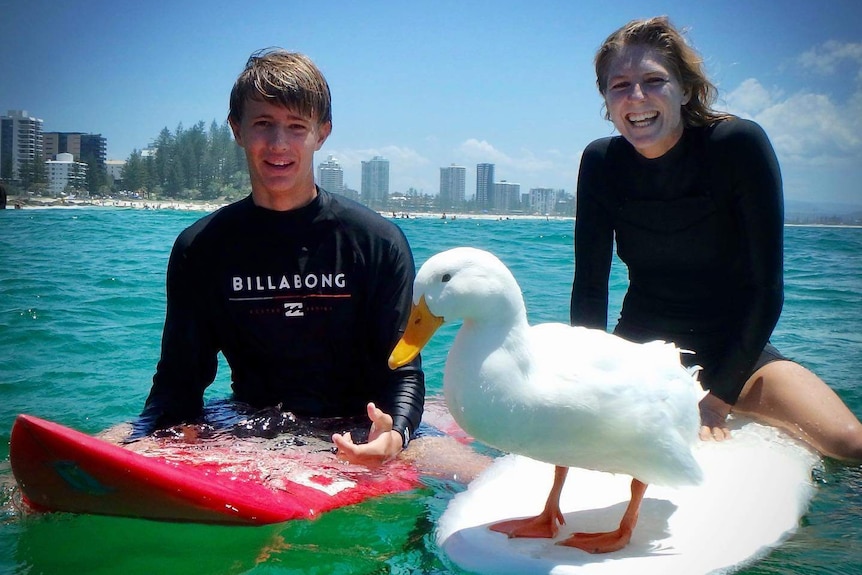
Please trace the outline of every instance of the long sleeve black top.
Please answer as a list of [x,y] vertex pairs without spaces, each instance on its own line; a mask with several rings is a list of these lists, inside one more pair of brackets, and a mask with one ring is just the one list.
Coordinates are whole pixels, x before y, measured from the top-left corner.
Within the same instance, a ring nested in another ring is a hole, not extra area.
[[279,404],[296,414],[324,417],[362,415],[369,400],[393,416],[395,430],[413,433],[421,420],[425,391],[420,359],[394,371],[387,366],[388,355],[403,332],[410,309],[415,268],[406,238],[396,225],[363,206],[322,190],[311,204],[295,211],[277,212],[257,207],[250,197],[216,211],[181,232],[173,247],[167,271],[167,307],[160,359],[141,419],[149,430],[194,419],[202,413],[204,390],[215,380],[218,352],[222,352],[231,369],[232,388],[236,400],[262,407]]
[[622,137],[603,138],[589,145],[582,157],[578,181],[575,244],[576,267],[571,306],[571,323],[607,329],[608,285],[614,240],[620,258],[628,268],[629,284],[615,333],[632,340],[664,339],[697,353],[687,361],[701,365],[703,386],[727,403],[734,403],[778,320],[783,302],[783,206],[781,178],[777,159],[765,133],[756,123],[736,118],[701,128],[687,128],[677,145],[658,159],[645,159]]

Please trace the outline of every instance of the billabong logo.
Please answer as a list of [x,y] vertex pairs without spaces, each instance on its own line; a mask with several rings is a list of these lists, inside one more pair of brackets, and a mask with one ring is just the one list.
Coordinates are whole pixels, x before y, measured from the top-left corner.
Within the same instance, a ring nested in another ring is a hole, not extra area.
[[319,288],[344,288],[346,284],[346,278],[344,273],[324,273],[300,275],[300,274],[276,276],[269,275],[263,276],[235,276],[230,280],[233,293],[245,292],[280,291],[306,289],[313,290]]
[[284,302],[285,317],[303,317],[304,315],[302,302]]

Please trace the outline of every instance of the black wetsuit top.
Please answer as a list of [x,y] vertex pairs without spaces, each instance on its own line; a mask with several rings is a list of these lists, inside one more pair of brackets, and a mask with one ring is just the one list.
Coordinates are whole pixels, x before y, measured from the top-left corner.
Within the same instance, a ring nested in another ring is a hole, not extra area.
[[590,144],[583,154],[578,181],[575,244],[576,269],[572,296],[571,323],[607,329],[608,285],[614,239],[620,259],[628,266],[629,284],[615,333],[633,341],[666,340],[697,353],[683,356],[685,363],[702,365],[701,382],[723,401],[734,404],[778,320],[783,302],[783,206],[781,178],[777,159],[765,133],[755,122],[733,118],[702,128],[687,128],[679,142],[661,158],[645,159],[622,137],[603,138]]
[[214,381],[219,350],[230,365],[234,399],[259,407],[281,404],[283,409],[301,415],[324,417],[364,415],[369,400],[393,416],[395,430],[412,434],[420,423],[424,402],[424,376],[419,358],[398,370],[390,370],[386,361],[404,329],[410,309],[415,268],[406,238],[396,225],[357,203],[320,189],[314,202],[295,211],[279,212],[257,207],[250,197],[227,206],[196,222],[179,235],[172,250],[167,273],[167,308],[160,359],[138,428],[152,429],[192,420],[202,414],[204,389]]

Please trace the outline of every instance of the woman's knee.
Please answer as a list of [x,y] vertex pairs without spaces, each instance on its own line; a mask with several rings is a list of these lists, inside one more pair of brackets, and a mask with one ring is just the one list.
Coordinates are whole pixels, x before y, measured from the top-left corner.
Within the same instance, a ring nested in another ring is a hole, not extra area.
[[862,461],[862,424],[835,392],[815,374],[802,366],[791,361],[777,361],[764,366],[755,373],[747,383],[734,410],[780,427],[810,444],[823,454],[838,459],[850,461]]
[[856,462],[862,462],[862,425],[857,421],[854,423],[848,423],[839,427],[832,432],[829,437],[824,439],[824,445],[821,451],[826,455],[840,460]]

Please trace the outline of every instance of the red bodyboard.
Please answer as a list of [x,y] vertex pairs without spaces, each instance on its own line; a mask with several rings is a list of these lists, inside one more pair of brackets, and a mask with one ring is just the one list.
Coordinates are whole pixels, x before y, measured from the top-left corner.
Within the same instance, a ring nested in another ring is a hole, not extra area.
[[297,447],[263,451],[240,439],[220,446],[173,446],[164,450],[155,449],[144,455],[52,422],[22,413],[16,420],[11,433],[10,463],[25,501],[35,510],[123,516],[161,520],[229,524],[264,524],[312,518],[323,512],[360,502],[368,498],[413,489],[419,485],[419,472],[407,463],[394,461],[375,471],[340,462],[330,453],[309,453]]

